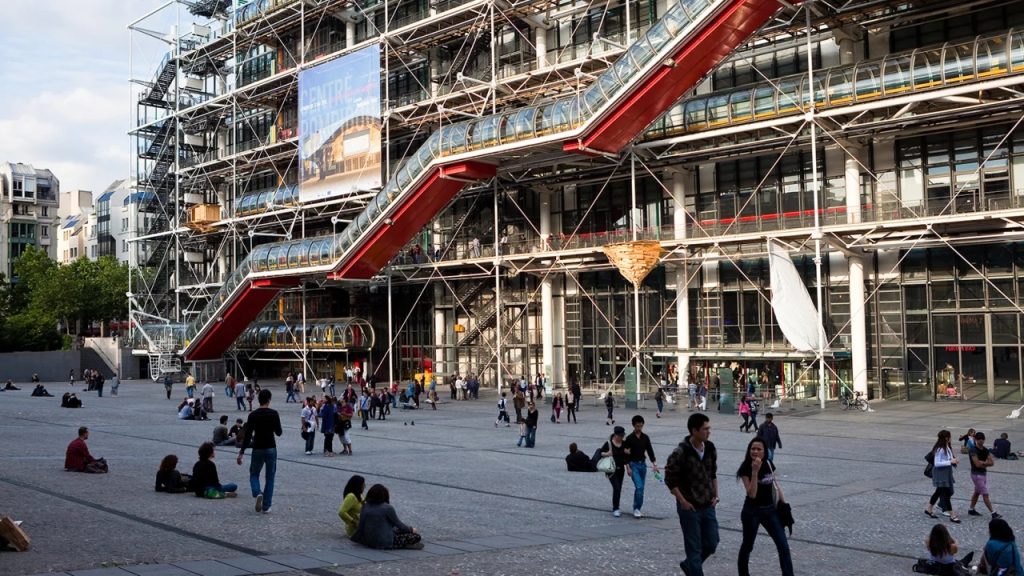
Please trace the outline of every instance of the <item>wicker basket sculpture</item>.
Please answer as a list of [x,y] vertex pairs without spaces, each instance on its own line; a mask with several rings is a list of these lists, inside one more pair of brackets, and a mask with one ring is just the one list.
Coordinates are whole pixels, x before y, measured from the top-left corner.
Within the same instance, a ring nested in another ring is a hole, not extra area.
[[634,241],[605,245],[602,249],[608,258],[616,267],[624,277],[638,287],[652,270],[657,266],[664,251],[658,241]]

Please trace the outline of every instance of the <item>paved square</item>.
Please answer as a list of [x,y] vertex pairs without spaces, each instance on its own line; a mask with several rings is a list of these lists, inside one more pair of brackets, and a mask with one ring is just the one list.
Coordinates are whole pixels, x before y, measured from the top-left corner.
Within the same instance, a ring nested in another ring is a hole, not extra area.
[[[443,403],[437,411],[396,412],[386,422],[371,421],[369,431],[353,430],[355,456],[327,458],[302,454],[297,405],[284,404],[280,386],[272,386],[286,432],[280,440],[274,514],[255,514],[247,486],[247,466],[236,466],[232,449],[218,449],[216,460],[222,480],[242,485],[239,498],[215,501],[153,492],[155,470],[164,454],[178,454],[182,472],[190,472],[199,443],[210,438],[215,422],[180,422],[159,385],[135,380],[122,384],[119,398],[86,396],[83,410],[59,409],[59,397],[67,384],[47,385],[57,398],[31,398],[26,390],[0,395],[0,513],[22,520],[33,541],[30,552],[0,554],[1,572],[14,576],[62,572],[76,576],[240,576],[280,572],[353,575],[494,574],[678,574],[683,544],[673,503],[663,485],[648,474],[643,520],[631,517],[632,482],[624,481],[621,518],[611,517],[610,484],[601,474],[566,473],[563,458],[571,441],[589,454],[608,438],[602,411],[585,400],[578,425],[552,424],[542,417],[536,449],[516,448],[516,429],[494,428],[493,392],[480,401]],[[933,521],[921,513],[931,490],[921,460],[941,427],[960,435],[968,426],[987,431],[991,439],[1006,430],[1018,448],[1024,444],[1024,422],[1004,419],[1012,407],[957,403],[877,403],[875,413],[824,411],[798,404],[775,410],[784,448],[776,452],[781,481],[797,520],[790,542],[798,574],[904,574],[923,551],[922,542]],[[345,481],[355,473],[387,486],[400,518],[424,533],[424,551],[370,551],[347,540],[336,513]],[[719,450],[721,545],[704,567],[709,576],[733,575],[740,538],[741,488],[733,477],[751,435],[738,431],[739,417],[712,412],[712,438]],[[989,475],[994,504],[1019,533],[1024,524],[1024,511],[1018,501],[1024,462],[999,462]],[[64,449],[80,424],[90,427],[90,451],[109,460],[111,474],[99,476],[63,472]],[[987,519],[965,516],[970,484],[965,467],[960,466],[955,503],[965,521],[948,525],[964,551],[979,549],[986,539]],[[650,409],[642,411],[660,465],[685,434],[685,410],[656,419]],[[775,547],[762,531],[750,562],[753,574],[779,573]],[[616,419],[626,422],[635,411],[619,408]],[[232,420],[243,412],[227,411]]]

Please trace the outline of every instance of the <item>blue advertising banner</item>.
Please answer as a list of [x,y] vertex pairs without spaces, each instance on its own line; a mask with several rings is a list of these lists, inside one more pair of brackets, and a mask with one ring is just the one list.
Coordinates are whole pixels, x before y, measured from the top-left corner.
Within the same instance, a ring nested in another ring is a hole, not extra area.
[[380,92],[381,74],[379,46],[374,45],[299,73],[299,126],[300,200],[304,202],[352,194],[381,187],[381,105]]

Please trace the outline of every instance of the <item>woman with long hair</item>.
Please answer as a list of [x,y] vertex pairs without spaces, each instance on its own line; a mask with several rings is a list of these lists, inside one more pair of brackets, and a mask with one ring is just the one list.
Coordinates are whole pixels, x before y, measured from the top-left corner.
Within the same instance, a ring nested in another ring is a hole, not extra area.
[[955,557],[958,552],[958,544],[943,524],[935,524],[925,542],[926,547],[929,553],[928,561],[944,565],[951,565],[957,562]]
[[1004,519],[992,519],[989,524],[990,537],[984,547],[978,571],[983,574],[1001,574],[1003,569],[1012,574],[1024,575],[1024,566],[1022,566],[1021,554],[1012,530]]
[[155,487],[155,491],[159,492],[176,493],[183,493],[188,491],[188,485],[191,480],[191,476],[183,474],[176,470],[179,459],[176,455],[171,454],[164,457],[161,462],[156,476]]
[[601,457],[613,457],[615,464],[615,471],[607,476],[612,486],[613,516],[620,517],[620,499],[625,472],[630,469],[627,465],[629,459],[624,444],[625,429],[621,426],[615,426],[613,433],[601,448]]
[[367,492],[360,516],[357,528],[351,539],[370,548],[386,549],[397,548],[405,548],[422,549],[421,535],[413,528],[402,523],[398,518],[395,510],[389,502],[389,492],[382,484],[375,484]]
[[759,526],[763,526],[775,543],[778,553],[782,576],[793,576],[794,570],[790,550],[784,528],[777,512],[777,503],[786,501],[775,477],[776,468],[767,458],[767,448],[763,439],[756,437],[749,442],[744,459],[737,471],[736,475],[742,484],[746,495],[741,514],[743,537],[737,560],[739,576],[749,576],[749,558],[755,542]]
[[952,507],[951,499],[953,495],[954,478],[953,471],[958,462],[951,447],[951,433],[947,430],[942,430],[937,434],[937,439],[932,449],[933,465],[932,483],[935,489],[924,512],[929,517],[938,518],[933,509],[934,505],[938,502],[941,509],[948,512],[952,522],[960,524],[960,519]]
[[365,488],[365,478],[359,475],[353,475],[348,481],[343,491],[343,501],[338,511],[338,515],[344,523],[347,535],[350,539],[355,534],[359,520],[363,502],[363,492]]

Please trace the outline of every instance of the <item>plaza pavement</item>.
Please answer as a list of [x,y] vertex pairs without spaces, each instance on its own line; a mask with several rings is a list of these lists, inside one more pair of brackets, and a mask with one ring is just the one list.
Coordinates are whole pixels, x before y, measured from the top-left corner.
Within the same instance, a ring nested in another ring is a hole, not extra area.
[[[30,552],[0,552],[0,575],[62,573],[77,576],[235,576],[271,573],[369,575],[555,575],[679,574],[683,540],[668,491],[649,474],[643,520],[631,517],[632,482],[624,481],[622,518],[610,514],[610,485],[602,474],[566,473],[563,458],[572,440],[589,454],[608,437],[603,411],[586,398],[578,424],[550,424],[543,409],[536,449],[516,448],[516,428],[495,428],[494,392],[477,401],[442,403],[437,411],[394,412],[388,422],[371,422],[369,432],[353,428],[355,456],[330,458],[303,455],[297,404],[284,404],[282,385],[272,386],[286,433],[279,441],[278,475],[272,515],[256,514],[247,487],[247,467],[234,464],[234,449],[217,449],[221,480],[240,484],[240,498],[216,501],[153,492],[154,473],[164,454],[177,453],[183,473],[190,471],[198,444],[210,438],[214,422],[177,421],[174,409],[185,391],[177,384],[172,401],[165,400],[162,386],[142,380],[122,383],[119,396],[99,398],[76,387],[86,406],[79,410],[58,408],[66,383],[47,384],[55,398],[30,398],[30,386],[0,395],[0,514],[22,520],[33,541]],[[797,523],[790,542],[798,575],[907,574],[933,521],[921,513],[932,486],[922,474],[923,457],[941,426],[959,434],[969,426],[987,431],[990,439],[1007,430],[1017,449],[1024,447],[1024,423],[1004,418],[1012,407],[962,403],[878,403],[872,413],[825,410],[798,404],[776,411],[784,448],[776,453],[782,486],[793,506]],[[336,514],[344,483],[354,472],[387,486],[400,518],[425,534],[425,550],[372,551],[348,542]],[[739,417],[712,413],[712,438],[719,450],[721,545],[704,567],[708,576],[735,575],[743,491],[733,477],[750,435],[738,431]],[[1019,533],[1024,529],[1024,510],[1019,501],[1024,462],[998,462],[989,477],[995,506]],[[948,526],[965,551],[979,549],[986,539],[987,519],[965,515],[971,486],[965,465],[960,467],[955,502],[964,523]],[[64,449],[81,425],[89,426],[91,453],[109,460],[108,476],[63,472]],[[649,406],[643,410],[660,465],[685,433],[686,410],[670,411],[660,420]],[[750,561],[753,574],[778,574],[775,548],[762,530]],[[237,413],[219,391],[214,405],[234,419]],[[617,421],[625,426],[636,411],[617,408]]]

